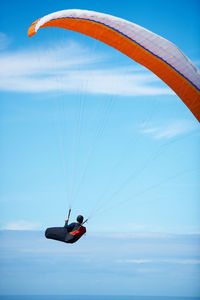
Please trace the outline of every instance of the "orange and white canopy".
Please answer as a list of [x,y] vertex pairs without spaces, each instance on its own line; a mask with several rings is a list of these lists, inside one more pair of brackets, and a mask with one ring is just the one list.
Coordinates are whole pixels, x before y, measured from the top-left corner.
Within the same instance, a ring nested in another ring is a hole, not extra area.
[[92,37],[109,45],[123,53],[153,72],[167,84],[181,99],[200,122],[200,72],[192,63],[181,51],[176,45],[146,29],[133,23],[120,18],[105,14],[86,10],[70,9],[72,10],[65,10],[53,13],[39,19],[32,24],[28,31],[29,37],[33,36],[41,27],[59,27],[81,33]]

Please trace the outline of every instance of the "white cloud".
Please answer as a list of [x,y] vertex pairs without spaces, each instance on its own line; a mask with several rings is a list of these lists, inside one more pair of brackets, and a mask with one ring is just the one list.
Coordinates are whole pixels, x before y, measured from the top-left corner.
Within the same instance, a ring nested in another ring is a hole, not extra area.
[[168,263],[177,264],[192,265],[198,265],[200,264],[200,260],[196,259],[181,259],[183,260],[175,259],[165,259],[167,260],[163,260],[159,262]]
[[0,73],[1,76],[10,77],[13,75],[13,77],[22,76],[46,76],[62,74],[63,71],[70,69],[75,66],[78,68],[82,65],[90,63],[98,62],[104,58],[97,55],[89,56],[86,49],[81,47],[74,42],[70,42],[66,44],[64,43],[59,46],[55,46],[50,48],[45,47],[45,48],[28,49],[19,51],[13,52],[4,53],[0,55],[0,62],[1,66]]
[[108,58],[103,54],[91,54],[90,50],[76,43],[71,42],[67,44],[61,44],[56,47],[52,48],[19,51],[0,55],[0,89],[5,91],[26,92],[34,93],[43,92],[49,92],[57,90],[73,93],[77,93],[77,90],[83,89],[85,93],[100,94],[133,96],[146,95],[168,95],[174,93],[167,87],[165,87],[157,77],[148,71],[141,69],[135,69],[131,67],[124,68],[113,68],[103,67],[102,63],[106,64]]
[[5,33],[0,32],[0,50],[5,50],[3,49],[7,48],[8,44],[10,43],[10,39],[8,37]]
[[[103,237],[109,239],[120,239],[125,240],[130,239],[134,240],[135,239],[168,239],[172,237],[173,235],[168,233],[150,232],[128,232],[130,233],[119,232],[117,233],[114,232],[110,233],[103,233]],[[95,237],[102,237],[102,233],[94,233],[93,231],[92,236]],[[131,227],[129,226],[128,226],[129,228]]]
[[173,264],[190,265],[198,265],[200,264],[200,260],[198,259],[157,259],[123,259],[125,260],[120,260],[116,261],[119,263],[132,264],[150,264],[148,263],[157,264]]
[[162,138],[168,139],[187,133],[195,129],[196,129],[196,124],[195,126],[194,122],[187,120],[174,120],[166,122],[165,122],[158,124],[160,125],[154,124],[145,125],[141,130],[142,133],[147,134],[154,138],[155,139],[164,139]]
[[3,227],[3,229],[10,230],[34,230],[38,229],[41,225],[40,223],[35,222],[31,222],[23,220],[21,220],[19,221],[11,222],[7,224]]
[[147,259],[127,259],[125,260],[118,260],[119,263],[130,263],[133,264],[131,263],[136,264],[142,264],[151,263],[154,261]]

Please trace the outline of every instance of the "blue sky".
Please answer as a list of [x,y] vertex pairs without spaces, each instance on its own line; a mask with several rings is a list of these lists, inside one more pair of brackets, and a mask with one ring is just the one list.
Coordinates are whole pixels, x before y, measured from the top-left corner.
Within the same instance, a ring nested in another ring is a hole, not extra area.
[[[166,38],[175,44],[199,67],[200,63],[199,19],[198,15],[199,5],[198,1],[144,1],[123,1],[123,5],[113,1],[75,1],[71,3],[64,1],[37,1],[31,2],[21,1],[10,3],[3,1],[1,6],[2,16],[0,23],[0,134],[1,138],[0,159],[1,170],[0,175],[0,229],[21,230],[42,230],[50,226],[61,226],[66,216],[69,204],[72,204],[72,218],[81,213],[87,217],[92,216],[87,226],[90,233],[118,233],[129,232],[141,234],[159,233],[168,234],[200,234],[199,211],[199,179],[200,175],[199,152],[199,124],[192,114],[174,93],[152,73],[117,51],[99,42],[80,34],[54,28],[41,29],[31,40],[27,35],[28,28],[34,20],[49,13],[63,9],[76,8],[93,10],[114,15],[136,23]],[[197,278],[198,274],[192,271],[191,276]],[[181,291],[176,286],[174,295]],[[191,255],[189,259],[195,262],[196,258]],[[194,248],[198,249],[200,244],[196,243]],[[153,292],[162,293],[162,289]]]

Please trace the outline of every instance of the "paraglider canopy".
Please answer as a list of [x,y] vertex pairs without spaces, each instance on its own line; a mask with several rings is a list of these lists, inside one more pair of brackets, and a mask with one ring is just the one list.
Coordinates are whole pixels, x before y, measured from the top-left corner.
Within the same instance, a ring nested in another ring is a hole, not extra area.
[[113,47],[149,69],[165,82],[180,98],[191,111],[199,122],[200,120],[200,73],[188,58],[183,54],[179,48],[167,40],[140,26],[126,20],[102,13],[84,10],[73,9],[60,11],[50,14],[35,21],[30,27],[28,31],[29,38],[37,32],[39,28],[46,27],[58,27],[79,32],[80,33],[90,36],[107,44]]

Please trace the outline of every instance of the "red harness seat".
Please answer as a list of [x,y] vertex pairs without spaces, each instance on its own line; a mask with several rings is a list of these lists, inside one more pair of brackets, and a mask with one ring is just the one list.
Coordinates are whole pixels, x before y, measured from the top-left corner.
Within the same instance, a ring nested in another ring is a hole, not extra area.
[[86,228],[85,227],[81,225],[77,230],[70,232],[68,233],[74,236],[78,239],[84,234],[86,233]]

